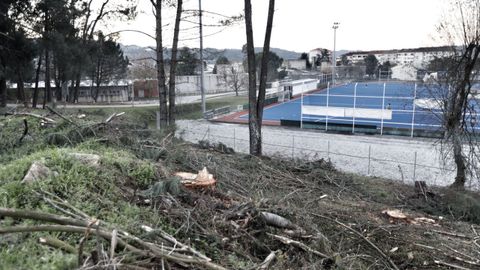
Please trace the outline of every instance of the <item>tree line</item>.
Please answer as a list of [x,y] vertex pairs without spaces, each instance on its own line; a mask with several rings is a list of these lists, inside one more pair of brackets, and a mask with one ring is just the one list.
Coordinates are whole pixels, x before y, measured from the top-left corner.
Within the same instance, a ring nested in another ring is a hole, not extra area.
[[[114,1],[106,0],[100,2],[92,0],[41,0],[37,1],[19,0],[7,0],[0,2],[0,106],[5,106],[7,98],[7,81],[17,83],[17,99],[26,104],[28,102],[24,88],[25,82],[34,82],[34,89],[32,99],[32,107],[37,107],[41,96],[43,100],[43,107],[48,103],[55,103],[56,101],[77,102],[79,95],[80,81],[87,79],[91,81],[92,87],[91,97],[95,102],[98,98],[101,85],[114,79],[123,78],[127,71],[129,59],[124,56],[119,44],[115,40],[115,36],[102,34],[98,29],[100,24],[107,19],[129,20],[136,16],[134,1],[130,0],[124,1],[120,4]],[[39,81],[44,81],[43,93],[39,92]],[[99,9],[94,5],[100,5]]]

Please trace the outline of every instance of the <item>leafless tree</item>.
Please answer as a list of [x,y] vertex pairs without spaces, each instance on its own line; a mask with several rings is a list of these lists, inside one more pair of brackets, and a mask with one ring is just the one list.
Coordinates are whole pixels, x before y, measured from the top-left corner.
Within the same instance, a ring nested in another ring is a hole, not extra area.
[[[247,42],[246,46],[248,71],[249,77],[249,85],[248,90],[249,94],[249,130],[250,154],[258,156],[262,155],[262,143],[261,128],[262,124],[264,103],[265,97],[268,66],[268,57],[262,57],[259,90],[257,95],[255,54],[254,47],[252,24],[252,8],[250,0],[245,0],[245,17]],[[274,12],[275,0],[269,0],[269,5],[268,9],[267,22],[263,50],[263,55],[268,55],[270,50],[270,42]]]
[[220,77],[219,78],[222,84],[223,84],[229,89],[235,92],[236,96],[239,96],[239,91],[243,90],[247,84],[246,77],[245,73],[242,73],[237,70],[234,66],[230,66],[220,71],[219,72]]
[[452,155],[456,168],[455,182],[450,187],[464,189],[468,176],[478,176],[479,169],[478,165],[480,160],[478,142],[478,132],[476,128],[476,112],[478,108],[477,100],[472,95],[472,86],[479,70],[480,38],[480,0],[452,1],[452,10],[448,13],[452,16],[440,24],[438,29],[441,37],[451,44],[452,54],[448,56],[449,61],[445,68],[445,73],[436,80],[435,92],[437,96],[438,104],[441,109],[442,136],[442,154],[445,160]]

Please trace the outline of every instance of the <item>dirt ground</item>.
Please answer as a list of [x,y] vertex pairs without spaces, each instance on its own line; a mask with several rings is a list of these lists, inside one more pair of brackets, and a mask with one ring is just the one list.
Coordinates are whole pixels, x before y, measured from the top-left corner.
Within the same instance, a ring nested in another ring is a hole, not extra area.
[[[330,162],[322,159],[310,161],[250,156],[236,153],[225,145],[204,142],[193,144],[176,139],[172,132],[159,133],[141,128],[126,113],[106,122],[108,115],[92,113],[81,119],[75,114],[63,113],[64,119],[57,115],[40,112],[44,116],[54,119],[56,123],[43,128],[36,117],[15,115],[0,118],[0,134],[4,145],[0,152],[0,207],[7,209],[45,211],[63,217],[72,211],[62,211],[45,202],[53,199],[44,194],[53,194],[60,206],[71,205],[87,217],[101,219],[110,230],[127,230],[139,239],[121,235],[126,242],[129,238],[136,249],[119,249],[108,257],[111,241],[82,240],[82,234],[46,232],[27,232],[16,238],[6,232],[13,227],[31,225],[32,221],[4,216],[0,221],[0,264],[6,269],[115,269],[293,269],[480,269],[480,197],[478,193],[431,188],[421,193],[412,186],[384,179],[339,172]],[[58,173],[43,182],[28,186],[19,183],[32,161],[41,158]],[[214,187],[192,189],[185,186],[173,175],[177,172],[196,173],[206,167],[216,180]],[[101,155],[100,167],[91,168],[65,157],[71,151]],[[54,237],[72,246],[75,252],[69,253],[57,248],[38,246],[37,237]],[[177,240],[169,243],[141,230],[145,226]],[[157,248],[165,243],[176,257],[167,257]],[[29,122],[29,134],[20,140],[24,130],[23,117]],[[107,254],[108,260],[99,260],[97,254]],[[189,262],[180,254],[189,254],[193,259]],[[75,253],[81,246],[86,257]],[[150,253],[137,251],[143,247],[150,248]],[[75,221],[84,225],[83,219]],[[37,220],[34,225],[44,224]]]

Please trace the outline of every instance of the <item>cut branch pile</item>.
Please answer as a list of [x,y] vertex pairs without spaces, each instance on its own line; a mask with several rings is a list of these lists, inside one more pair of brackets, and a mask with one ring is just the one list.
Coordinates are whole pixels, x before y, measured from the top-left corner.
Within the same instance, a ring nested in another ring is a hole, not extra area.
[[[4,208],[0,208],[0,216],[18,219],[28,219],[43,222],[55,223],[46,225],[44,224],[38,225],[20,226],[0,227],[0,234],[18,233],[25,232],[58,232],[73,233],[83,235],[87,238],[91,234],[103,239],[109,243],[113,243],[109,259],[114,260],[115,251],[126,252],[137,258],[135,261],[141,261],[141,259],[159,259],[182,265],[195,265],[203,267],[207,269],[215,269],[220,270],[225,268],[212,262],[212,260],[191,247],[180,242],[172,236],[165,232],[159,229],[154,229],[161,238],[154,242],[143,240],[125,231],[116,229],[112,229],[112,226],[89,216],[88,219],[79,217],[86,215],[82,212],[71,214],[76,217],[68,217],[52,214],[34,211]],[[89,259],[83,262],[82,255],[82,244],[77,248],[57,239],[42,237],[38,239],[41,244],[47,245],[64,250],[70,253],[79,253],[79,258],[80,266],[86,267],[90,264],[99,264]],[[73,211],[77,211],[73,206],[68,209],[63,209],[64,212]],[[65,201],[59,202],[64,206],[68,205]],[[52,199],[49,199],[50,203],[54,203]],[[102,254],[107,252],[101,250]],[[57,209],[62,207],[57,205]]]

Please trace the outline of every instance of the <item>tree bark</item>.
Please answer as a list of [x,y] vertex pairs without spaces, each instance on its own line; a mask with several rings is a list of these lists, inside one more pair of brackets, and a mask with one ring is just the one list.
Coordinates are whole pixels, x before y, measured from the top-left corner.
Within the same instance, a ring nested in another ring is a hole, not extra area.
[[176,88],[175,90],[176,83],[175,79],[176,75],[177,57],[179,33],[181,17],[182,12],[183,0],[178,0],[177,3],[176,17],[175,20],[174,33],[172,47],[172,51],[170,67],[169,85],[168,89],[169,91],[168,95],[169,101],[169,106],[168,119],[169,125],[173,125],[175,122],[176,109],[175,108]]
[[38,85],[41,68],[42,57],[43,55],[44,54],[40,53],[37,66],[35,80],[35,87],[33,95],[32,106],[32,108],[36,108],[37,107],[39,92]]
[[257,113],[258,139],[257,151],[261,156],[262,152],[262,140],[261,131],[263,115],[263,111],[265,98],[268,69],[268,66],[270,47],[271,34],[272,30],[274,12],[275,0],[270,0],[269,4],[266,29],[262,56],[259,91],[257,105]]
[[22,72],[18,71],[17,78],[17,100],[23,103],[24,107],[27,107],[28,103],[26,99],[24,87],[24,83],[22,75],[21,76]]
[[162,0],[157,0],[155,5],[156,17],[156,48],[157,74],[157,78],[159,97],[160,123],[160,128],[166,128],[168,119],[167,96],[166,81],[163,52],[162,22]]
[[50,59],[48,47],[45,51],[45,84],[43,105],[43,109],[45,109],[46,103],[50,103],[52,100],[52,95],[50,81]]
[[249,0],[245,0],[245,17],[247,41],[247,56],[249,79],[249,124],[250,146],[250,154],[258,156],[262,155],[262,141],[261,130],[266,87],[266,83],[268,70],[268,56],[270,48],[270,43],[273,20],[275,0],[270,0],[269,5],[263,52],[261,67],[259,92],[257,98],[256,89],[256,70],[255,57],[252,26],[251,1]]
[[258,147],[259,141],[258,139],[261,135],[258,129],[257,112],[256,107],[257,109],[256,88],[257,90],[256,81],[256,69],[255,58],[254,45],[252,25],[252,9],[250,0],[245,0],[245,14],[246,34],[247,42],[246,46],[249,83],[248,89],[249,105],[249,139],[250,155],[262,155],[258,151]]
[[465,125],[466,119],[466,108],[468,107],[469,97],[471,90],[471,77],[480,53],[480,44],[470,43],[465,48],[465,50],[460,61],[459,69],[454,70],[455,74],[452,76],[458,76],[458,83],[454,88],[455,93],[453,93],[448,101],[450,106],[447,113],[446,126],[447,133],[451,140],[453,148],[453,156],[457,170],[455,180],[451,187],[457,189],[464,189],[467,178],[467,173],[468,169],[466,156],[469,154],[464,152],[462,138],[464,133],[468,133],[468,129]]
[[7,88],[6,81],[5,77],[0,77],[0,107],[6,107],[7,103]]

